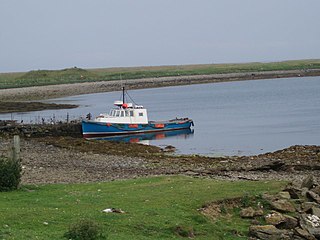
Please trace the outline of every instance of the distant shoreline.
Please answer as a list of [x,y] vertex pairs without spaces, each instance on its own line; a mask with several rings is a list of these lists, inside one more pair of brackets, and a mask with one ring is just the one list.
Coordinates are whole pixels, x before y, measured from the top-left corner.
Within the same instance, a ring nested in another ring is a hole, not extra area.
[[253,72],[237,73],[220,74],[200,75],[169,77],[150,78],[123,80],[91,82],[41,86],[20,88],[2,89],[0,91],[0,101],[39,101],[47,99],[57,98],[92,93],[119,91],[123,83],[128,89],[137,89],[152,88],[172,86],[197,84],[236,81],[252,80],[297,77],[320,76],[320,69],[310,69],[306,70],[296,70],[274,71]]

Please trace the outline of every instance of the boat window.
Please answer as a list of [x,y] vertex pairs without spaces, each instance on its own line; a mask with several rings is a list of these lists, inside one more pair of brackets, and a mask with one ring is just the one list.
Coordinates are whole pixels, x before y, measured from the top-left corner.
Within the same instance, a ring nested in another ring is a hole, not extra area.
[[121,117],[124,117],[124,111],[121,111]]
[[120,111],[118,109],[116,112],[116,117],[119,117],[120,115]]
[[129,117],[129,111],[125,111],[125,116],[128,117]]
[[143,116],[143,112],[139,112],[139,116]]
[[116,116],[116,112],[117,111],[113,110],[113,115],[111,116],[115,117]]
[[134,112],[132,111],[130,111],[130,117],[133,117],[134,116]]

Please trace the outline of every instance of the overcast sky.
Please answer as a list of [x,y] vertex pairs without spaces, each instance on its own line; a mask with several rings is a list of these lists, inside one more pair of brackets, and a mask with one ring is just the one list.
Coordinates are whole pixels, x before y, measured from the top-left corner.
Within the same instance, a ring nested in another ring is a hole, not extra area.
[[38,69],[60,69],[75,66],[85,68],[168,65],[214,63],[282,61],[282,60],[320,58],[320,0],[50,0],[0,0],[0,72],[23,71]]

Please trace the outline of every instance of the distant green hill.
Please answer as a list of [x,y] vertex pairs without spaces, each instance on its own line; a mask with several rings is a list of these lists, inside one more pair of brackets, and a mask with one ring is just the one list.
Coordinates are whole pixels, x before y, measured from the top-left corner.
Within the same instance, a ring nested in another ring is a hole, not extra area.
[[164,66],[136,67],[111,68],[89,69],[87,70],[75,67],[61,70],[38,70],[25,73],[0,73],[0,88],[11,88],[46,85],[61,84],[98,81],[103,81],[125,79],[131,79],[148,78],[174,76],[199,75],[230,73],[257,72],[283,70],[295,70],[320,69],[320,59],[313,59],[309,60],[299,60],[278,62],[262,63],[258,62],[254,63],[222,64],[210,64],[188,65]]
[[59,84],[76,82],[93,81],[98,79],[98,77],[95,73],[79,68],[74,67],[76,68],[69,68],[61,70],[42,70],[30,71],[19,77],[15,79],[20,82],[21,85],[24,85],[26,83],[29,85],[42,85]]

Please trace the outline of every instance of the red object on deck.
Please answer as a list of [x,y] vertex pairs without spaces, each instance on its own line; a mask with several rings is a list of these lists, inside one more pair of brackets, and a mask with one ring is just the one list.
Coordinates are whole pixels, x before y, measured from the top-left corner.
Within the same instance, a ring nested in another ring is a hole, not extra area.
[[124,108],[128,108],[128,104],[127,103],[123,103],[122,106]]
[[155,128],[164,128],[164,124],[155,124]]
[[138,124],[129,124],[129,128],[138,128]]

